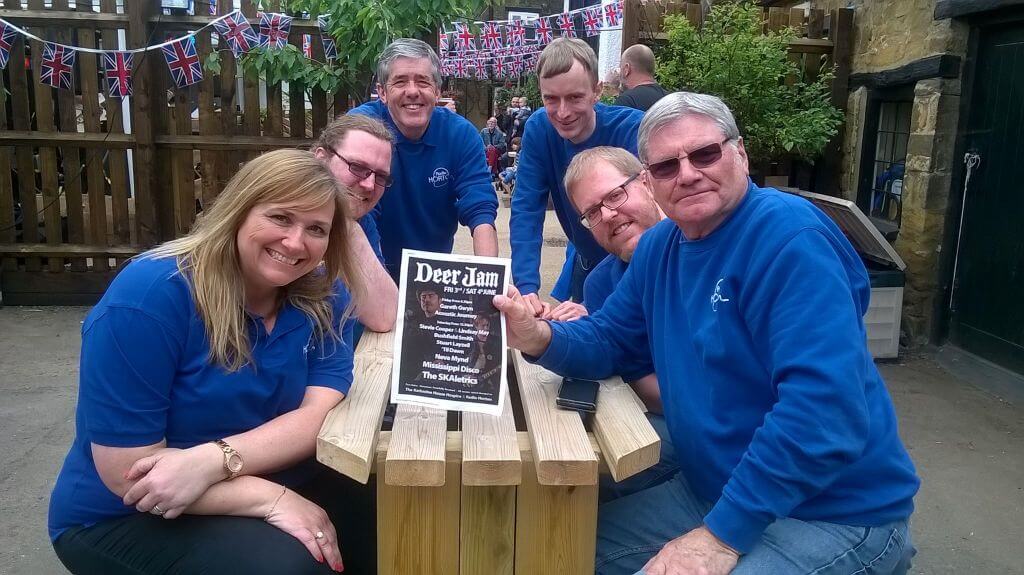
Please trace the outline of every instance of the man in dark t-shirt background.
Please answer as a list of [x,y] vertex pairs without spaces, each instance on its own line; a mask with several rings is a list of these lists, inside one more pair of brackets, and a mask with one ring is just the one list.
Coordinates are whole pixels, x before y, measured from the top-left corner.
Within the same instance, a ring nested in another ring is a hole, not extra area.
[[620,82],[624,89],[615,100],[615,105],[626,106],[645,111],[668,92],[654,80],[655,62],[655,56],[650,48],[642,44],[636,44],[626,49],[621,55],[620,64]]

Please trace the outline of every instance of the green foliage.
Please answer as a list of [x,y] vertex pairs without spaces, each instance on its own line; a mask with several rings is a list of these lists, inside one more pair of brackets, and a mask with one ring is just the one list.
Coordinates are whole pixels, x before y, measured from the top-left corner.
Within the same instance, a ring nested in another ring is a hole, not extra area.
[[674,90],[685,90],[713,94],[721,97],[734,113],[748,153],[754,163],[779,157],[788,151],[810,161],[820,154],[829,140],[836,134],[843,119],[843,113],[830,104],[831,69],[823,69],[815,81],[802,80],[799,66],[787,56],[788,43],[795,37],[792,29],[763,33],[761,9],[752,3],[730,1],[715,3],[700,32],[681,15],[669,16],[664,20],[669,42],[658,54],[657,75],[662,86]]
[[[327,15],[330,35],[336,40],[339,58],[329,62],[318,62],[307,59],[293,46],[283,51],[259,50],[248,54],[241,64],[248,69],[256,70],[271,83],[282,81],[298,82],[308,89],[314,87],[333,92],[344,87],[358,98],[367,98],[378,56],[393,39],[404,37],[420,37],[432,33],[440,23],[466,18],[470,19],[487,5],[487,0],[308,0],[280,0],[280,11],[295,15],[306,13],[315,22],[318,16]],[[260,10],[272,10],[269,2],[260,0]]]

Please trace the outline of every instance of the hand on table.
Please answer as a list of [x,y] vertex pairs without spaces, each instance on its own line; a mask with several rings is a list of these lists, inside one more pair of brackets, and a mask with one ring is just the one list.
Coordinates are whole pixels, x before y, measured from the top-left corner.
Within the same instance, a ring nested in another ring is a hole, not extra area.
[[337,533],[326,512],[316,504],[294,492],[286,489],[277,501],[267,503],[273,507],[265,519],[269,523],[300,541],[317,561],[322,562],[326,561],[331,568],[339,572],[344,570]]
[[722,542],[703,525],[669,542],[643,567],[644,575],[686,575],[690,574],[709,575],[727,575],[734,569],[740,555]]
[[542,316],[542,319],[557,321],[573,321],[588,315],[588,311],[583,305],[570,301],[566,301],[560,303]]
[[168,519],[176,518],[190,505],[202,496],[209,487],[226,477],[220,450],[212,444],[206,443],[187,449],[164,448],[135,462],[125,475],[125,479],[136,482],[125,494],[123,500],[126,505],[133,505],[141,512],[152,512]]

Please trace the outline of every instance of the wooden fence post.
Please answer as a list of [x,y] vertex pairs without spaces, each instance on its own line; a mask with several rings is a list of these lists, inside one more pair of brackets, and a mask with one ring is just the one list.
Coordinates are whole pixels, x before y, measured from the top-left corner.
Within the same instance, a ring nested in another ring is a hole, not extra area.
[[[153,95],[151,91],[153,73],[159,70],[160,52],[138,53],[134,62],[132,108],[132,130],[136,141],[133,155],[134,171],[135,222],[139,244],[152,246],[165,237],[156,212],[156,195],[161,188],[157,186],[154,169],[155,152],[153,128]],[[149,16],[154,12],[155,2],[151,0],[139,0],[125,4],[129,16],[128,41],[131,48],[146,47],[149,40]]]
[[[849,77],[852,57],[852,39],[854,10],[850,8],[841,8],[833,11],[830,17],[829,39],[833,41],[833,60],[835,67],[831,93],[832,104],[845,113],[847,108]],[[816,164],[815,188],[817,192],[832,195],[838,195],[842,157],[842,151],[845,128],[845,123],[839,126],[839,132],[830,141],[821,157]]]

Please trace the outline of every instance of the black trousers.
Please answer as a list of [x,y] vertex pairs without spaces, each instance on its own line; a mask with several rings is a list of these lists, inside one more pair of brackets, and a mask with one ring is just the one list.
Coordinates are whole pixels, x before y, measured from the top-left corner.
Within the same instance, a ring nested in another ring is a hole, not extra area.
[[[271,574],[324,575],[334,573],[326,563],[318,563],[297,539],[260,519],[244,517],[183,515],[170,521],[147,513],[135,513],[125,517],[105,521],[90,527],[77,527],[64,532],[53,544],[58,557],[68,570],[77,575],[226,574]],[[346,575],[372,575],[376,573],[376,548],[375,475],[365,487],[331,470],[324,470],[313,480],[295,489],[300,494],[315,502],[326,510],[337,530]]]

